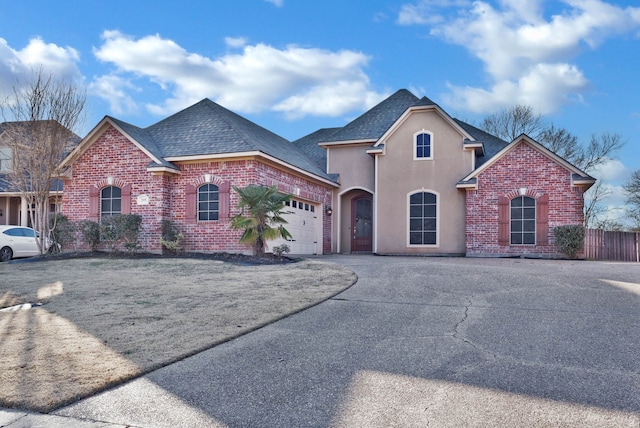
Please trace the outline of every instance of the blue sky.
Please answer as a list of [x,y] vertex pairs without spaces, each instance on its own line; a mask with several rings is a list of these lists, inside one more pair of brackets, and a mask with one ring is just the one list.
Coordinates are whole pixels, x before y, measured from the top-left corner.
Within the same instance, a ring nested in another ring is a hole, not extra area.
[[634,170],[640,169],[640,78],[640,6],[636,1],[590,0],[543,1],[391,0],[322,1],[260,0],[158,2],[143,0],[0,1],[0,95],[5,96],[13,86],[41,64],[58,74],[73,78],[88,88],[88,118],[84,134],[107,114],[143,128],[206,97],[293,141],[321,127],[341,126],[398,89],[405,88],[438,102],[450,115],[477,124],[488,114],[517,103],[529,104],[587,144],[593,133],[616,132],[627,141],[626,147],[594,176],[605,180],[613,193],[608,200],[613,218],[620,218],[624,197],[620,186]]

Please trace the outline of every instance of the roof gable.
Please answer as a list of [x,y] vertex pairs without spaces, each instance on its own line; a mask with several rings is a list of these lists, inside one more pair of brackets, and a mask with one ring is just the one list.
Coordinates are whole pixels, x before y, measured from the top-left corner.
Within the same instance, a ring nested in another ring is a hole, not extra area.
[[119,132],[140,150],[148,156],[152,164],[160,165],[175,169],[176,167],[162,158],[159,151],[150,138],[146,135],[144,130],[124,122],[108,116],[105,116],[87,135],[61,162],[60,169],[70,165],[89,149],[94,142],[111,126]]
[[420,99],[406,89],[401,89],[384,100],[328,137],[324,142],[333,142],[359,140],[359,141],[368,140],[376,141],[385,134],[390,127],[402,116],[409,107],[417,105],[422,105],[428,103],[435,104],[426,98]]
[[291,142],[219,105],[207,98],[146,128],[140,128],[114,118],[107,116],[87,135],[80,145],[63,161],[62,166],[70,164],[82,154],[104,131],[107,125],[112,125],[150,158],[150,171],[159,169],[179,172],[179,168],[173,162],[201,157],[213,157],[219,155],[262,154],[304,172],[332,182],[336,181]]
[[575,184],[585,185],[589,188],[596,180],[588,174],[568,162],[525,134],[522,134],[515,139],[487,161],[464,178],[458,184],[459,188],[469,187],[470,184],[477,184],[477,179],[480,174],[490,167],[520,144],[526,144],[528,145],[562,167],[572,174],[572,182]]

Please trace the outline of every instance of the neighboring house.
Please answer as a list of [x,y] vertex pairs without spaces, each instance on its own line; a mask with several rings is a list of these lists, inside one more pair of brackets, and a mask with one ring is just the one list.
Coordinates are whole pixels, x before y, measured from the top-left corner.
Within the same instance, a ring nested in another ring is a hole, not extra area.
[[[15,157],[12,149],[12,145],[9,141],[11,131],[15,132],[16,128],[24,128],[24,122],[4,122],[0,124],[0,225],[8,225],[31,226],[29,215],[29,204],[27,200],[17,187],[13,183],[10,176],[14,166],[13,161]],[[62,181],[54,179],[50,191],[50,212],[59,211],[62,198]],[[81,139],[74,134],[70,133],[76,137],[78,142]]]
[[288,242],[293,254],[370,252],[383,254],[498,256],[525,254],[552,257],[560,255],[553,242],[553,228],[558,225],[583,223],[583,194],[596,180],[524,135],[509,143],[453,118],[428,98],[419,98],[402,89],[343,127],[322,129],[291,143],[207,99],[145,129],[106,116],[61,164],[66,173],[63,196],[63,212],[72,220],[98,220],[104,215],[136,213],[143,217],[141,240],[146,251],[160,251],[161,221],[170,219],[184,235],[183,247],[189,251],[250,251],[238,243],[240,232],[230,229],[230,217],[239,212],[232,186],[273,185],[294,196],[287,218],[294,239]]

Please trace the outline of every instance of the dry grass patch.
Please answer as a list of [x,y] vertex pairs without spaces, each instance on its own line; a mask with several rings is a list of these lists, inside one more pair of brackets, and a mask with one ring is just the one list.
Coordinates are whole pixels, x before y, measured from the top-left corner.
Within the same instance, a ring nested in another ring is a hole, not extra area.
[[43,303],[28,310],[0,311],[0,405],[45,412],[213,346],[322,301],[347,288],[356,281],[355,274],[342,266],[315,260],[306,260],[291,264],[243,266],[217,261],[192,259],[127,259],[89,258],[0,265],[0,308],[26,303]]

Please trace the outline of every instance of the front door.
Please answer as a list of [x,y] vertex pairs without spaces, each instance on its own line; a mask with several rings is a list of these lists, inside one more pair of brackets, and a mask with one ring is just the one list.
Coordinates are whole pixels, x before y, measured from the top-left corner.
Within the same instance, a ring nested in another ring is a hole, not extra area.
[[351,226],[352,231],[351,252],[372,252],[372,197],[367,195],[355,198],[352,201],[351,211],[352,215]]

